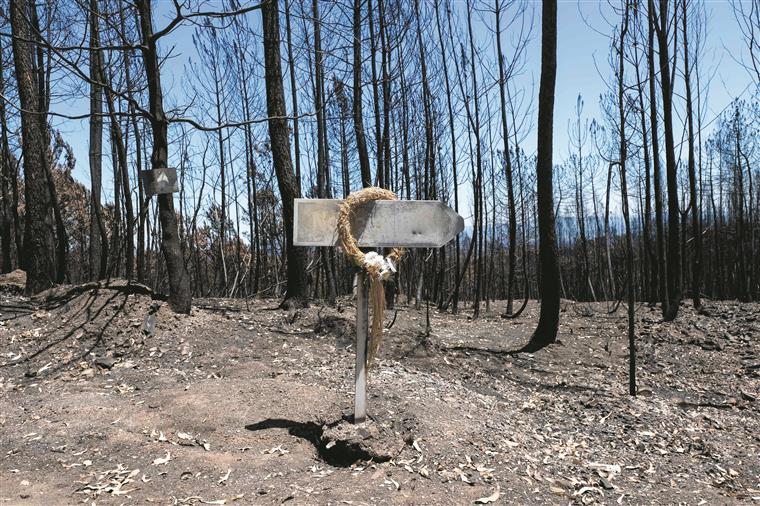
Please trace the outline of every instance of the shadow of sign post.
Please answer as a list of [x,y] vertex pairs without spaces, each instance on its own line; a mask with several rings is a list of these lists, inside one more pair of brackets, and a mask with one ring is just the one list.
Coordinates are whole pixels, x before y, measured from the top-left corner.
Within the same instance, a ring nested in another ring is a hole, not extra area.
[[[464,218],[438,200],[379,200],[370,202],[355,210],[351,224],[352,233],[360,247],[374,248],[385,247],[426,248],[441,248],[464,230]],[[334,199],[295,199],[294,228],[293,238],[295,246],[338,246],[337,219],[342,200]],[[366,419],[367,403],[366,387],[367,381],[368,297],[368,289],[365,272],[361,269],[357,275],[356,357],[354,423],[362,423]]]

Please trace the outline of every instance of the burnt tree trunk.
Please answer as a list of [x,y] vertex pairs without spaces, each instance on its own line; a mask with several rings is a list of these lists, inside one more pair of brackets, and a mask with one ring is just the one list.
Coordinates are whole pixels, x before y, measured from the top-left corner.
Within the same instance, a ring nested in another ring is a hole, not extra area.
[[294,198],[301,197],[294,175],[290,152],[289,130],[285,104],[281,66],[280,47],[279,0],[273,0],[262,5],[263,35],[266,93],[269,132],[273,162],[282,201],[283,213],[283,224],[285,228],[287,263],[287,289],[282,307],[307,304],[307,281],[305,269],[305,251],[293,245]]
[[665,258],[665,235],[663,201],[661,179],[661,161],[659,151],[658,116],[657,105],[654,50],[655,28],[655,22],[653,14],[654,6],[653,0],[649,0],[648,7],[649,11],[648,34],[648,58],[650,105],[650,119],[651,125],[653,180],[655,205],[656,241],[656,250],[658,278],[658,291],[663,315],[669,314],[668,282],[667,269]]
[[[440,0],[436,0],[435,4],[436,24],[441,55],[441,59],[443,70],[446,95],[448,118],[448,122],[451,147],[452,168],[454,209],[458,214],[459,210],[457,160],[457,148],[455,128],[452,98],[452,88],[449,77],[448,64],[448,58],[440,20],[439,9]],[[455,270],[457,278],[461,269],[461,256],[460,237],[458,233],[455,239]],[[459,290],[458,282],[456,288],[452,291],[450,299],[452,304],[452,313],[456,314],[458,310]],[[442,297],[442,302],[439,306],[439,310],[445,310],[449,303],[448,301],[444,302]]]
[[103,221],[101,202],[102,181],[103,92],[102,87],[95,83],[100,82],[101,57],[99,48],[99,11],[98,0],[90,0],[90,42],[91,48],[89,65],[92,82],[90,86],[90,139],[89,156],[91,187],[90,212],[90,235],[89,268],[90,279],[101,279],[105,277],[107,264],[107,235]]
[[507,108],[505,94],[506,78],[501,40],[501,8],[499,0],[495,0],[495,14],[498,67],[499,67],[499,83],[500,111],[502,131],[505,168],[505,175],[507,187],[507,202],[509,223],[508,228],[508,249],[507,305],[505,313],[510,316],[513,312],[513,306],[516,258],[516,251],[515,247],[517,226],[513,184],[512,165],[509,144],[509,131],[507,121]]
[[691,84],[691,74],[688,38],[687,15],[687,1],[683,0],[682,5],[683,12],[682,17],[684,62],[684,82],[686,94],[686,110],[688,129],[688,170],[690,201],[691,226],[694,243],[694,253],[692,257],[692,265],[691,294],[694,307],[699,309],[701,305],[700,293],[702,282],[702,240],[700,220],[700,206],[697,191],[697,180],[695,166],[695,141],[693,102]]
[[47,135],[38,116],[42,114],[41,99],[33,63],[33,51],[28,14],[31,5],[25,0],[10,0],[10,20],[13,37],[13,52],[20,104],[22,109],[21,118],[23,165],[24,173],[25,211],[24,243],[23,248],[24,268],[27,272],[25,294],[34,294],[51,287],[55,280],[54,247],[54,230],[51,213],[51,199],[47,179],[48,155]]
[[[2,243],[2,272],[10,272],[14,266],[14,259],[13,250],[15,245],[15,259],[17,263],[21,260],[22,244],[20,233],[20,222],[18,214],[18,206],[17,175],[16,164],[12,158],[9,144],[6,105],[4,100],[0,100],[0,199],[2,199],[2,206],[0,210],[0,239]],[[6,63],[3,58],[4,54],[0,46],[0,94],[5,95],[6,83],[5,73]]]
[[629,358],[629,394],[634,397],[637,393],[636,376],[635,315],[634,270],[633,245],[630,218],[626,165],[627,161],[627,141],[625,129],[626,121],[626,105],[624,71],[625,67],[625,40],[628,30],[630,5],[626,0],[618,43],[617,97],[619,113],[619,157],[620,183],[622,206],[625,229],[627,286],[627,303]]
[[361,173],[362,185],[364,187],[372,186],[372,179],[365,133],[363,123],[362,100],[362,64],[361,47],[362,41],[361,18],[361,10],[362,0],[354,0],[353,11],[353,98],[354,126]]
[[[154,170],[168,167],[168,121],[164,113],[157,45],[153,33],[152,17],[150,0],[138,0],[136,4],[139,15],[142,39],[141,48],[147,80],[149,96],[149,109],[153,138],[153,147],[151,157],[151,165]],[[186,269],[179,239],[177,218],[172,194],[160,194],[158,198],[159,211],[158,216],[161,226],[161,248],[165,259],[169,281],[169,304],[172,310],[179,313],[190,313],[192,299],[189,276]]]
[[663,121],[666,149],[665,148],[668,203],[668,246],[667,250],[668,302],[668,312],[663,314],[666,321],[673,320],[677,315],[681,297],[681,258],[679,241],[680,235],[677,172],[677,165],[673,131],[671,66],[667,33],[668,19],[668,0],[660,0],[659,27],[655,22],[655,28],[658,40],[660,72],[663,107]]
[[[121,245],[125,250],[125,277],[131,280],[134,276],[134,228],[135,222],[128,168],[126,141],[120,125],[112,92],[107,88],[105,94],[111,123],[111,135],[118,161],[118,169],[114,170],[116,179],[115,187],[121,186],[125,207],[125,243]],[[111,79],[107,79],[101,67],[101,80],[109,87]],[[120,256],[115,250],[113,254]]]
[[537,211],[539,239],[539,257],[540,277],[539,288],[541,300],[539,323],[530,340],[522,350],[528,352],[533,352],[555,342],[558,328],[560,303],[560,276],[557,252],[555,221],[553,201],[553,168],[552,163],[553,135],[553,113],[556,77],[557,19],[557,0],[544,0],[542,7],[542,49],[538,112],[537,185]]

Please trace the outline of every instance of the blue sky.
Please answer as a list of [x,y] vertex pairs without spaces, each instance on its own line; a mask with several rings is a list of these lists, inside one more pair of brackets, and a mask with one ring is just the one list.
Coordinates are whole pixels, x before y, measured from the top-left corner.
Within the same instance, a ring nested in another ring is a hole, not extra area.
[[[585,102],[584,115],[591,118],[601,118],[598,96],[605,91],[605,82],[610,74],[607,58],[610,45],[608,35],[613,30],[605,16],[612,19],[607,2],[589,1],[558,1],[558,53],[557,84],[555,100],[555,142],[554,151],[555,163],[565,157],[568,151],[567,121],[574,118],[577,95],[582,94]],[[699,64],[704,75],[715,74],[704,97],[706,110],[704,118],[705,122],[710,121],[728,105],[734,98],[745,90],[751,81],[751,77],[739,62],[744,52],[744,45],[730,1],[714,0],[705,2],[708,21],[704,57]],[[538,47],[531,52],[538,58]],[[680,122],[677,115],[675,121]]]
[[[607,61],[610,34],[614,28],[609,22],[615,18],[607,2],[566,0],[558,3],[558,61],[555,105],[554,154],[555,164],[568,156],[568,120],[575,117],[576,98],[581,94],[585,102],[584,115],[589,118],[600,118],[599,95],[605,91],[610,72]],[[730,103],[732,99],[748,89],[751,77],[740,63],[745,50],[731,5],[728,1],[715,0],[705,2],[707,17],[707,33],[703,58],[700,62],[702,73],[714,76],[703,98],[705,102],[705,122],[709,122]],[[183,27],[172,33],[160,49],[165,53],[171,46],[176,57],[166,63],[162,77],[164,88],[173,92],[182,87],[184,65],[194,51],[190,38],[193,28]],[[540,4],[536,2],[532,5],[534,26],[532,39],[527,50],[527,62],[523,74],[517,78],[517,85],[536,98],[540,71]],[[72,146],[78,162],[75,177],[88,184],[88,121],[68,121],[54,120]],[[58,105],[59,110],[71,113],[86,113],[89,101],[82,99]],[[170,18],[169,3],[161,0],[154,22],[156,29],[163,27]],[[534,130],[526,137],[523,147],[529,151],[535,150],[536,136]],[[104,190],[108,193],[111,186],[106,180]],[[676,114],[676,123],[681,122]],[[104,164],[109,164],[107,156]]]

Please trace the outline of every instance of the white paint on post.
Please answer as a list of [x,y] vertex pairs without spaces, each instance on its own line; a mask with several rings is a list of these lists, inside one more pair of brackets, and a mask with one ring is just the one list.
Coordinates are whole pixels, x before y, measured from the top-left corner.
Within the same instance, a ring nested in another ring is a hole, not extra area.
[[367,355],[368,333],[368,288],[366,282],[366,276],[363,271],[359,271],[356,276],[356,304],[357,309],[356,324],[357,335],[356,340],[355,392],[354,424],[363,423],[366,418],[367,396]]
[[[365,204],[356,210],[352,219],[351,228],[359,247],[377,247],[438,248],[446,244],[464,229],[464,219],[453,210],[440,201],[426,200],[397,200],[395,201],[376,201]],[[342,200],[326,199],[295,199],[294,242],[295,246],[333,246],[338,244],[337,225],[337,217]]]

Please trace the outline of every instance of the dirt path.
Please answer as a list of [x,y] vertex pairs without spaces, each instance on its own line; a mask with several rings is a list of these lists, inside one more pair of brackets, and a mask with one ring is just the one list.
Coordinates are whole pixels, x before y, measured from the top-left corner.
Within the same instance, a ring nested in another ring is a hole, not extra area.
[[353,399],[353,307],[345,299],[338,308],[314,307],[294,313],[272,310],[275,302],[201,301],[190,317],[176,316],[148,296],[104,289],[87,291],[61,307],[47,307],[12,295],[0,298],[0,504],[474,504],[604,503],[609,504],[721,504],[760,501],[760,306],[734,303],[711,303],[712,316],[697,315],[685,305],[676,323],[663,324],[655,310],[639,307],[640,397],[627,397],[627,357],[624,309],[609,317],[601,304],[592,308],[572,303],[564,305],[560,344],[533,355],[508,353],[525,342],[537,319],[535,302],[519,320],[499,319],[500,302],[491,305],[497,314],[473,321],[467,312],[456,315],[431,313],[432,335],[424,338],[425,312],[402,307],[385,339],[382,356],[370,377],[370,423],[358,430],[349,423]]

